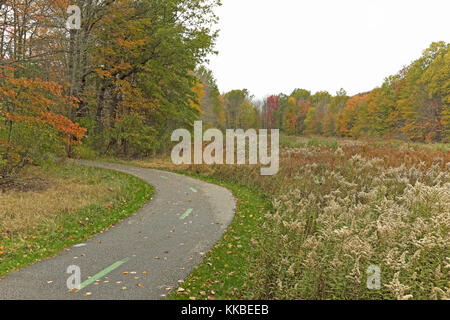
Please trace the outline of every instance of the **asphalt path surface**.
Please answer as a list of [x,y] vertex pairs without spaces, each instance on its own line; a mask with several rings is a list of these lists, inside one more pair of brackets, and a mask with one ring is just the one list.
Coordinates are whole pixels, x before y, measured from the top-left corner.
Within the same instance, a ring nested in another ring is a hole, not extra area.
[[[155,186],[155,194],[152,200],[130,218],[126,219],[89,241],[76,245],[54,257],[47,259],[8,275],[0,280],[0,299],[49,300],[87,300],[91,299],[110,300],[154,300],[163,299],[172,290],[176,289],[181,281],[185,279],[202,258],[221,237],[234,217],[235,201],[230,191],[224,188],[188,177],[172,173],[116,164],[80,161],[81,164],[116,170],[133,175]],[[67,282],[73,285],[77,270],[80,270],[81,289],[70,291]]]

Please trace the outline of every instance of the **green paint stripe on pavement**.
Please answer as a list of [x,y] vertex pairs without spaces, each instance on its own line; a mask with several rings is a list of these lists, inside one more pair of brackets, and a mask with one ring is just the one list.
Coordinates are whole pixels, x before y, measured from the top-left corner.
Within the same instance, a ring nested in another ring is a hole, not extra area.
[[162,176],[160,177],[167,180],[169,178],[165,176]]
[[78,290],[81,290],[88,286],[94,282],[102,278],[106,275],[113,271],[131,259],[127,258],[113,264],[95,275],[84,282],[80,285],[80,289]]
[[183,220],[187,218],[193,211],[192,207],[191,209],[188,209],[180,218],[180,220]]
[[196,188],[191,187],[190,190],[195,193],[199,192],[195,189]]

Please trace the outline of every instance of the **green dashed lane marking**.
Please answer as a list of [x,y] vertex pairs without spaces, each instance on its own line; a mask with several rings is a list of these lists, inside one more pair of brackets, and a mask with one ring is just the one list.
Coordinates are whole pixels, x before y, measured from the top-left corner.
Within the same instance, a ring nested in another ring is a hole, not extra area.
[[186,211],[180,218],[180,220],[183,220],[187,218],[193,211],[192,207],[191,209],[186,210]]
[[167,180],[169,178],[166,176],[161,176],[161,178]]
[[84,282],[80,285],[80,289],[77,291],[79,291],[85,288],[94,282],[102,278],[119,267],[125,263],[130,260],[130,258],[126,258],[113,264],[95,275]]
[[199,192],[195,189],[196,188],[191,187],[190,190],[195,193]]

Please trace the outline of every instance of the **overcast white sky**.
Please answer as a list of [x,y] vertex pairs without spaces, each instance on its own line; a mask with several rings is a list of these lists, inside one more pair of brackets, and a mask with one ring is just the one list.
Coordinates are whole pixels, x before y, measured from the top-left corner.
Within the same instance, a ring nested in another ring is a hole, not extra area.
[[223,6],[216,11],[220,18],[220,34],[216,48],[219,52],[218,56],[211,57],[210,67],[213,71],[221,91],[246,88],[259,99],[269,94],[289,93],[296,88],[305,88],[313,92],[326,90],[333,94],[342,87],[351,95],[370,90],[380,85],[385,77],[399,71],[403,66],[420,57],[421,53],[434,41],[450,41],[450,0],[223,0]]

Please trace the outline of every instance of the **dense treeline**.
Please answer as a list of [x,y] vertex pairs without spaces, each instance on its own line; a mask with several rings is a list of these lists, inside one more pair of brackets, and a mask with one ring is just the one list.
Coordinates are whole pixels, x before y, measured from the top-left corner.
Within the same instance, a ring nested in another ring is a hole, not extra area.
[[371,136],[425,142],[450,142],[450,44],[440,42],[434,43],[424,51],[423,56],[403,69],[397,74],[386,78],[382,86],[371,91],[351,97],[342,89],[333,95],[325,91],[314,93],[304,89],[296,89],[290,95],[282,94],[271,96],[261,102],[255,101],[246,89],[220,94],[211,72],[203,68],[199,72],[204,94],[201,105],[203,112],[202,119],[211,126],[222,128],[280,128],[285,134],[296,135],[318,135],[357,138]]
[[206,127],[211,127],[218,128],[222,130],[229,129],[247,129],[252,128],[256,129],[261,126],[260,119],[260,110],[255,102],[253,97],[247,89],[235,90],[222,94],[221,95],[211,71],[201,66],[197,72],[198,77],[201,81],[201,85],[199,94],[202,98],[200,104],[201,114],[201,119],[205,124]]
[[319,92],[313,95],[307,90],[297,89],[289,95],[282,94],[268,99],[263,110],[262,119],[270,118],[273,126],[281,129],[288,134],[321,135],[358,138],[364,136],[375,136],[425,142],[450,142],[450,44],[441,42],[432,44],[424,53],[422,57],[403,69],[397,74],[386,79],[382,86],[369,92],[350,97],[342,89],[334,96],[326,92]]
[[[423,56],[397,74],[386,79],[382,86],[370,92],[351,97],[342,89],[334,96],[326,92],[312,93],[303,89],[297,89],[289,95],[282,94],[257,102],[246,88],[221,94],[211,71],[202,66],[213,49],[219,31],[215,30],[218,19],[213,10],[220,4],[220,0],[79,0],[73,3],[68,0],[0,0],[0,177],[6,177],[28,163],[39,162],[58,156],[82,156],[111,155],[131,157],[152,155],[169,150],[171,132],[179,127],[190,128],[195,120],[203,119],[205,127],[226,128],[279,128],[287,134],[300,134],[348,137],[379,136],[418,141],[450,141],[450,45],[444,42],[434,43],[424,52]],[[76,29],[70,28],[66,23],[70,15],[67,11],[69,4],[75,4],[81,9],[81,27]]]
[[[171,132],[176,128],[189,126],[200,117],[199,99],[203,90],[195,71],[212,52],[217,33],[215,29],[217,18],[212,10],[220,4],[219,0],[47,0],[2,0],[0,7],[0,175],[5,177],[27,163],[44,160],[48,156],[69,155],[110,154],[131,156],[152,154],[167,148]],[[81,28],[72,28],[66,24],[71,14],[66,12],[69,5],[77,5],[81,10]]]

